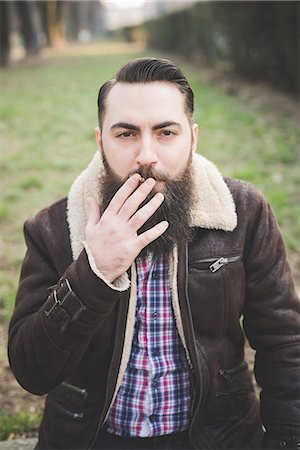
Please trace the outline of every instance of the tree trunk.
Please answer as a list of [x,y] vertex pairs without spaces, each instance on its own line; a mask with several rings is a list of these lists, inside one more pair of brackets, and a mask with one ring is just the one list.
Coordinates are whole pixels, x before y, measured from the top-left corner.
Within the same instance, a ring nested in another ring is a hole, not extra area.
[[20,31],[24,41],[24,45],[27,55],[31,55],[36,53],[38,49],[37,37],[34,28],[33,22],[31,4],[27,1],[21,1],[17,0],[19,1],[14,1],[15,9],[19,19],[20,23]]
[[49,38],[51,45],[55,46],[59,46],[64,45],[65,41],[64,25],[65,19],[65,15],[66,5],[65,1],[61,0],[59,1],[49,0],[47,3],[47,8],[48,28]]
[[9,38],[11,25],[11,19],[9,11],[9,5],[7,1],[1,1],[0,4],[0,64],[2,67],[8,65],[9,61],[10,46],[10,42]]
[[74,42],[78,40],[78,35],[80,30],[79,15],[79,2],[77,1],[69,1],[67,4],[67,9],[68,7],[67,13],[68,33],[67,33],[69,40]]
[[37,1],[36,3],[39,13],[42,32],[44,36],[45,40],[45,44],[48,45],[50,44],[49,32],[48,27],[47,8],[47,0],[43,0],[41,1]]

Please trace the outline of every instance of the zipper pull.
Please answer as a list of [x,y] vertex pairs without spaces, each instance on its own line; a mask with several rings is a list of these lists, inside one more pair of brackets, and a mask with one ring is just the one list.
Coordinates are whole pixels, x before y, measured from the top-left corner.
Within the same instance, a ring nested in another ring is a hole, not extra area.
[[228,263],[228,258],[221,257],[215,262],[209,266],[209,270],[210,269],[212,273],[214,273],[218,270],[224,265]]

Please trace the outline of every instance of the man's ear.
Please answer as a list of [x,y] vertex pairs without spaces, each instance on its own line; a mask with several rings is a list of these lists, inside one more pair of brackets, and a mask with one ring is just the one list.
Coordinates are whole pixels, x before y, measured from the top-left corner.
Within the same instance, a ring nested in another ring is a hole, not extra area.
[[199,129],[198,124],[194,123],[193,122],[192,129],[192,143],[191,148],[193,152],[196,152],[197,148],[198,140],[198,133]]
[[98,150],[99,150],[101,154],[102,152],[102,138],[101,131],[99,127],[96,127],[95,130],[95,137],[97,145]]

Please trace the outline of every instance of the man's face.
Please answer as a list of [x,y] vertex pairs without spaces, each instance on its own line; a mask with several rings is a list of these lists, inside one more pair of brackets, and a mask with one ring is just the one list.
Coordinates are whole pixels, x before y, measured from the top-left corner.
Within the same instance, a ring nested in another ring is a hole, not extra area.
[[144,205],[157,191],[164,191],[164,202],[139,230],[140,234],[163,220],[168,220],[169,226],[165,233],[146,247],[142,253],[150,252],[154,255],[168,254],[176,243],[189,241],[191,235],[190,222],[190,212],[193,201],[193,180],[191,166],[191,156],[197,145],[197,125],[191,125],[185,110],[184,98],[179,89],[170,83],[158,82],[144,84],[136,84],[120,83],[114,86],[108,95],[103,123],[102,134],[98,128],[96,135],[99,149],[102,154],[105,171],[100,184],[102,203],[101,207],[104,211],[129,174],[137,172],[144,178],[153,177],[156,181],[155,187],[146,199]]
[[[181,174],[186,167],[191,153],[196,149],[198,128],[196,124],[191,125],[185,109],[185,100],[183,95],[175,85],[167,82],[153,82],[149,83],[117,83],[109,93],[105,102],[106,107],[103,122],[102,130],[96,129],[96,139],[100,152],[104,152],[108,164],[115,174],[124,180],[131,174],[138,171],[140,167],[150,167],[155,171],[174,179]],[[156,188],[160,189],[159,181]]]

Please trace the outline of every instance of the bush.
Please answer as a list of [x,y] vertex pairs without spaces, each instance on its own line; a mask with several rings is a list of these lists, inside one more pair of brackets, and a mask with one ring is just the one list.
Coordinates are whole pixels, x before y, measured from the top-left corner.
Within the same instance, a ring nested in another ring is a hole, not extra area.
[[238,2],[232,1],[226,2],[200,2],[187,9],[175,12],[144,23],[149,47],[177,53],[191,60],[195,59],[204,59],[206,63],[212,65],[222,61],[230,62],[236,73],[248,78],[265,80],[285,90],[299,93],[299,28],[298,24],[299,10],[299,3],[290,1],[266,1],[256,2],[250,1]]
[[31,432],[37,429],[39,425],[41,418],[40,414],[35,414],[22,412],[22,413],[13,414],[3,413],[0,414],[0,441],[6,440],[12,434],[17,435],[15,434],[21,435],[29,431]]

